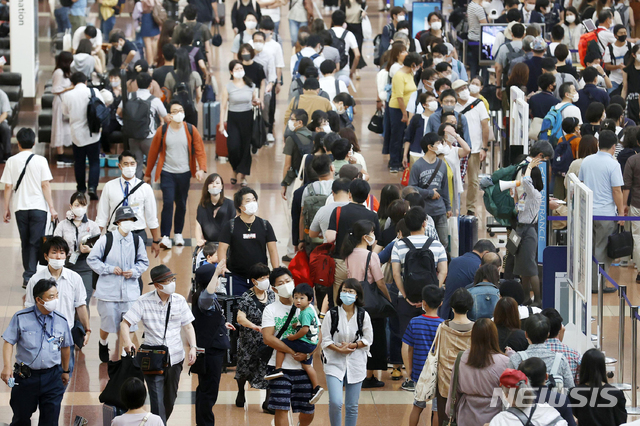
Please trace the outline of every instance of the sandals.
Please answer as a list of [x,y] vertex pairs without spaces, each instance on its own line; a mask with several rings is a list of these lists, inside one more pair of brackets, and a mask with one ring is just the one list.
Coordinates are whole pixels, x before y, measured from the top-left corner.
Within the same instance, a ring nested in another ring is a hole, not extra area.
[[231,177],[230,182],[232,185],[236,185],[237,184],[237,180],[236,178],[232,178]]

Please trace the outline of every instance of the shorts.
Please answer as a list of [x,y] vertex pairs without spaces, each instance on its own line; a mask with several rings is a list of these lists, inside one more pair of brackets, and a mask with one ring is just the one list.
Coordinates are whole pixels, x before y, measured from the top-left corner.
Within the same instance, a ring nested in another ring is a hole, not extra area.
[[[316,345],[300,340],[301,339],[291,341],[287,339],[283,339],[283,343],[293,350],[300,353],[310,354],[316,349]],[[311,357],[307,360],[300,362],[303,364],[310,365],[314,359]]]
[[[118,302],[98,300],[97,303],[97,308],[100,319],[100,329],[109,333],[118,333],[120,329],[120,324],[122,321],[123,317],[133,305],[134,301],[126,302]],[[134,332],[138,328],[137,324],[132,324],[129,331]]]
[[[414,400],[413,405],[422,409],[426,408],[427,402],[429,401],[422,401]],[[434,397],[431,401],[432,405],[432,412],[437,412],[437,398]]]
[[[305,371],[301,369],[299,370],[292,370],[282,369],[284,376],[269,381],[269,388],[270,392],[269,396],[268,409],[287,411],[290,409],[295,413],[313,414],[315,409],[314,405],[310,404],[309,401],[312,395],[312,385]],[[271,373],[275,369],[269,365],[267,373]]]

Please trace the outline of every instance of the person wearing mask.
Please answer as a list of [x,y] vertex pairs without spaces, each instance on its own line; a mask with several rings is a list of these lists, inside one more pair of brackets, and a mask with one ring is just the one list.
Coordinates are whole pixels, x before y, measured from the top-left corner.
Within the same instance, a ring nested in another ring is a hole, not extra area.
[[558,93],[562,101],[555,106],[556,110],[562,108],[561,114],[562,116],[562,120],[569,118],[576,118],[580,126],[583,122],[583,115],[581,109],[576,104],[579,99],[579,93],[576,87],[573,83],[567,82],[558,87]]
[[558,104],[560,100],[556,98],[554,93],[557,92],[556,78],[550,73],[544,72],[538,79],[538,85],[541,90],[528,99],[530,114],[533,119],[531,126],[536,127],[535,131],[539,132],[540,127],[543,119],[547,114],[551,108]]
[[[259,20],[258,14],[252,11],[248,11],[243,16],[242,22],[233,22],[234,33],[236,34],[233,40],[231,51],[234,55],[234,59],[239,59],[239,53],[241,45],[252,42],[252,35],[256,32]],[[234,5],[234,9],[238,2],[242,2],[242,0],[238,0]],[[239,28],[240,24],[244,28]],[[259,8],[259,4],[255,6]],[[252,4],[251,0],[249,3]],[[233,14],[232,19],[233,21]]]
[[221,176],[217,173],[213,173],[206,178],[203,184],[202,193],[196,214],[196,223],[195,234],[196,242],[199,247],[203,247],[206,242],[218,242],[220,237],[220,233],[225,224],[235,217],[236,212],[232,200],[225,197],[224,190],[224,182]]
[[575,7],[571,6],[565,8],[564,21],[562,24],[564,31],[564,35],[562,43],[572,50],[578,49],[579,41],[580,37],[585,31],[584,27],[581,23],[581,19],[579,14]]
[[[122,93],[123,93],[120,70],[116,69],[112,69],[108,74],[109,85],[103,90],[107,90],[112,95],[113,101],[108,106],[110,113],[108,123],[102,127],[100,143],[102,150],[105,154],[111,154],[111,146],[116,141],[122,141],[122,132],[121,134],[122,125],[116,118],[117,109],[122,99]],[[114,134],[120,138],[113,137],[111,136]],[[103,92],[103,98],[105,97]]]
[[[461,138],[466,141],[471,141],[470,130],[466,117],[455,110],[458,97],[456,91],[450,88],[443,89],[440,91],[438,97],[441,106],[434,112],[430,116],[427,122],[427,126],[425,131],[425,135],[428,133],[437,133],[443,121],[443,114],[449,112],[453,112],[456,119],[457,127],[462,128]],[[435,83],[437,93],[438,91],[438,87],[440,80]]]
[[627,29],[622,25],[616,25],[613,30],[616,40],[614,43],[608,45],[603,57],[604,69],[610,72],[609,77],[613,86],[606,91],[610,94],[608,95],[616,94],[621,92],[621,86],[623,82],[623,70],[625,67],[625,57],[632,48],[631,43],[627,39]]
[[[260,50],[259,39],[254,38],[254,49],[259,52],[258,57],[265,56],[273,58],[276,75],[276,80],[268,80],[274,83],[268,105],[264,106],[268,109],[267,132],[267,143],[272,144],[275,140],[273,133],[273,125],[275,121],[276,98],[280,91],[282,86],[282,72],[285,66],[282,45],[276,41],[273,36],[274,32],[277,34],[274,23],[269,16],[265,16],[261,22],[260,28],[264,36],[264,44]],[[267,77],[269,78],[269,71],[267,66]]]
[[[332,13],[331,20],[331,27],[330,31],[333,39],[339,39],[344,41],[345,50],[344,55],[353,56],[353,60],[348,59],[346,64],[338,70],[337,75],[348,77],[353,79],[361,58],[361,52],[356,38],[352,32],[343,27],[346,21],[346,14],[341,10],[337,10]],[[342,57],[342,52],[340,52],[340,56]]]
[[638,53],[640,49],[640,45],[634,45],[630,52],[630,56],[633,60],[623,69],[622,97],[627,100],[627,108],[626,110],[628,118],[637,123],[640,123],[640,104],[637,98],[640,93],[640,54]]
[[437,79],[437,74],[434,68],[427,68],[420,73],[420,82],[418,83],[417,90],[411,96],[406,107],[409,114],[420,114],[423,110],[423,108],[419,101],[421,95],[428,92],[433,94],[435,93],[434,84]]
[[116,29],[109,37],[109,42],[111,45],[111,65],[117,69],[131,69],[136,61],[140,59],[140,54],[137,49],[136,45],[132,42],[126,39],[124,32]]
[[120,337],[123,342],[123,350],[129,354],[134,354],[137,348],[132,342],[130,336],[130,328],[142,321],[145,331],[143,345],[163,345],[167,347],[168,365],[163,370],[163,374],[144,374],[149,393],[151,412],[159,416],[165,424],[171,415],[173,410],[178,391],[179,381],[185,355],[181,335],[181,331],[185,333],[190,348],[188,356],[188,366],[194,365],[196,358],[196,336],[192,322],[195,318],[184,297],[176,292],[176,275],[165,265],[159,265],[150,270],[151,283],[154,287],[155,291],[148,292],[138,298],[124,314],[120,328]]
[[[265,99],[267,93],[273,96],[273,90],[277,80],[278,80],[275,62],[276,58],[275,55],[270,55],[265,49],[265,41],[266,37],[265,33],[261,31],[258,31],[253,34],[251,43],[250,44],[254,52],[253,60],[257,65],[261,65],[264,71],[268,87],[266,88]],[[246,72],[249,65],[243,64]],[[265,108],[267,108],[269,102],[265,101]],[[257,80],[252,79],[254,82],[259,80]],[[251,64],[251,61],[246,63]]]
[[[130,93],[136,92],[139,88],[137,82],[137,76],[142,73],[149,73],[149,65],[146,60],[142,59],[136,61],[133,68],[133,72],[130,78],[126,81],[127,88],[127,92]],[[157,98],[162,98],[164,94],[159,84],[156,80],[152,79],[150,83],[148,88],[150,93]],[[155,70],[152,71],[155,73]]]
[[266,72],[262,65],[254,61],[255,52],[251,44],[248,43],[241,45],[239,52],[238,59],[242,62],[245,74],[256,86],[259,90],[260,105],[264,105],[264,100],[265,92],[271,90],[271,84],[267,82]]
[[[602,103],[606,108],[609,104],[610,98],[608,93],[596,87],[596,81],[598,77],[599,70],[594,67],[586,67],[582,73],[582,77],[585,83],[584,87],[578,91],[579,99],[575,104],[583,114],[583,121],[586,121],[586,114],[587,108],[591,103],[598,102]],[[603,70],[601,74],[605,74]]]
[[336,78],[335,75],[337,70],[336,63],[330,60],[324,60],[320,66],[320,71],[322,75],[319,79],[320,89],[328,94],[330,99],[334,99],[339,93],[348,93],[348,88],[344,81]]
[[502,296],[498,301],[495,307],[493,320],[497,328],[500,349],[503,353],[508,346],[516,352],[526,350],[529,345],[525,333],[521,328],[521,324],[518,304],[511,296]]
[[333,202],[321,207],[315,215],[309,231],[309,238],[317,238],[322,237],[325,243],[327,240],[326,234],[329,227],[330,218],[334,210],[338,207],[343,207],[349,204],[349,188],[351,181],[344,178],[340,178],[334,180],[331,186],[331,192],[333,196]]
[[425,92],[420,95],[418,99],[418,104],[422,107],[422,112],[413,115],[405,132],[404,137],[403,168],[413,167],[416,161],[424,155],[420,143],[424,134],[425,125],[431,115],[438,109],[439,105],[434,94],[430,92]]
[[395,6],[389,10],[391,22],[384,26],[381,34],[380,45],[380,52],[386,52],[389,48],[391,46],[393,37],[396,31],[396,27],[399,21],[404,21],[406,18],[406,11],[403,7]]
[[[596,52],[587,52],[584,60],[585,64],[585,69],[589,67],[595,68],[598,74],[594,83],[596,87],[604,91],[608,90],[612,87],[612,83],[607,74],[602,67],[602,57]],[[579,82],[580,88],[584,88],[586,83],[583,75]]]
[[263,25],[265,22],[265,18],[271,21],[272,25],[271,32],[272,30],[277,37],[279,33],[279,27],[281,19],[281,14],[280,9],[282,5],[281,1],[275,0],[259,0],[256,2],[260,5],[260,9],[262,16],[260,20],[260,28],[263,29]]
[[[124,346],[126,342],[119,338],[121,322],[123,316],[140,296],[141,290],[138,280],[147,269],[149,263],[143,239],[132,232],[135,225],[136,215],[132,207],[124,206],[116,209],[114,222],[117,226],[117,230],[109,232],[98,239],[87,259],[87,263],[98,276],[94,295],[97,300],[97,307],[100,318],[99,358],[101,362],[109,362],[109,351],[107,339],[110,333],[115,333],[117,337],[115,349],[112,353],[112,360],[119,360]],[[133,332],[137,330],[137,325],[133,324],[128,331]],[[107,240],[112,241],[109,246]]]
[[575,87],[578,87],[578,83],[572,74],[558,71],[556,67],[557,63],[556,58],[550,57],[552,58],[543,58],[542,63],[541,61],[543,74],[550,74],[554,76],[556,85],[553,93],[555,97],[559,97],[559,87],[566,82],[569,82],[575,85]]
[[269,221],[256,216],[258,209],[258,197],[255,191],[248,187],[243,187],[234,194],[234,205],[238,214],[237,216],[225,224],[220,235],[219,250],[219,261],[226,261],[227,268],[230,273],[228,285],[228,294],[241,295],[252,287],[248,279],[250,267],[256,263],[267,264],[267,250],[269,254],[269,258],[273,269],[279,267],[279,259],[277,250],[275,233]]
[[296,77],[296,74],[301,74],[298,70],[301,59],[306,57],[311,59],[315,68],[319,69],[321,64],[325,59],[321,52],[323,49],[323,41],[320,35],[316,34],[310,34],[304,41],[303,48],[298,52],[292,55],[290,63],[290,69],[292,76]]
[[484,8],[481,4],[482,0],[473,0],[468,3],[466,12],[469,27],[468,36],[468,44],[470,47],[467,51],[467,62],[470,66],[470,75],[479,75],[479,49],[481,24],[485,24],[488,22],[488,18]]

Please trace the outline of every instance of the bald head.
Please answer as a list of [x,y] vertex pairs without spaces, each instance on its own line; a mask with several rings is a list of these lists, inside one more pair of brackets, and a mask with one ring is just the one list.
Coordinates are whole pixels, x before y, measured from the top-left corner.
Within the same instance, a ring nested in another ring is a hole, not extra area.
[[482,265],[484,265],[491,264],[495,266],[499,269],[502,267],[502,260],[499,254],[494,252],[486,252],[482,258],[481,266]]
[[413,193],[417,193],[418,191],[415,187],[409,186],[407,186],[402,189],[401,196],[404,199],[406,199],[406,196]]

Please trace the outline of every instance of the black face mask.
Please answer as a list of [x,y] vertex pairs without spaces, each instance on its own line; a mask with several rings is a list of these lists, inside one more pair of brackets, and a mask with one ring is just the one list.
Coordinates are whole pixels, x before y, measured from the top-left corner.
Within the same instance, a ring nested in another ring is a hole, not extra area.
[[241,57],[242,60],[245,61],[250,61],[252,59],[250,54],[242,54]]
[[627,38],[627,35],[621,35],[623,36],[618,36],[617,39],[619,42],[625,42]]

